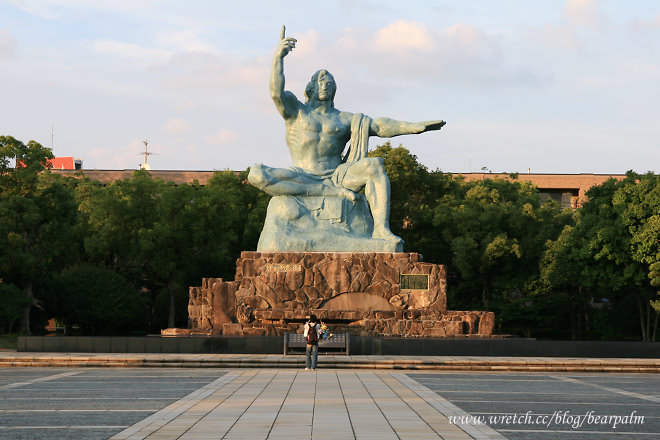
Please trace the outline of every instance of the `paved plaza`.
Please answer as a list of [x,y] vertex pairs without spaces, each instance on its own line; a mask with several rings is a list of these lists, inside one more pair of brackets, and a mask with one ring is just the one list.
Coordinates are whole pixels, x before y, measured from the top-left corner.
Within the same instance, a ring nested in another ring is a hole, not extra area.
[[660,439],[660,376],[647,374],[542,373],[406,372],[391,370],[320,369],[314,372],[298,369],[92,368],[9,368],[0,372],[0,439],[232,439],[363,439],[367,440],[474,439]]

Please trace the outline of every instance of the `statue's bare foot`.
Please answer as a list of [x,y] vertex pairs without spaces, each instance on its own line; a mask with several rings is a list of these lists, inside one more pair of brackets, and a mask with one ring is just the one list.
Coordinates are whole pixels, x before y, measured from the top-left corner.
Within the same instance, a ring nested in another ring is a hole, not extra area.
[[375,228],[372,234],[372,238],[376,239],[380,239],[390,241],[403,243],[403,240],[399,237],[395,235],[387,228]]
[[348,189],[332,185],[323,185],[326,187],[323,191],[324,194],[329,194],[334,195],[340,197],[344,197],[354,202],[357,200],[358,194]]
[[341,195],[345,197],[354,202],[357,200],[357,193],[354,192],[350,190],[342,188],[338,188],[342,191],[340,191]]

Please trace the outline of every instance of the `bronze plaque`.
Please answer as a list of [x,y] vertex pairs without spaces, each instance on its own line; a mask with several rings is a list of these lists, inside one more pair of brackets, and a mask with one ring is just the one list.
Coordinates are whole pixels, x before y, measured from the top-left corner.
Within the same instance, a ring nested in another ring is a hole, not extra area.
[[299,272],[302,270],[302,266],[299,264],[266,264],[264,267],[266,272]]
[[429,290],[429,274],[400,274],[400,290]]

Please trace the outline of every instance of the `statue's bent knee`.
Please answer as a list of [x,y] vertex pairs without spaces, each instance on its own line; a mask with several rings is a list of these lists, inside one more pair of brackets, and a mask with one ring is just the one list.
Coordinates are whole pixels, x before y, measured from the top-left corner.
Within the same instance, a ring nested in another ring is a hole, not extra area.
[[268,179],[266,175],[262,164],[256,164],[251,167],[247,178],[249,183],[258,188],[263,190],[263,189],[268,183]]
[[367,161],[367,170],[370,175],[376,176],[380,175],[385,174],[384,160],[380,157],[370,157],[366,159]]

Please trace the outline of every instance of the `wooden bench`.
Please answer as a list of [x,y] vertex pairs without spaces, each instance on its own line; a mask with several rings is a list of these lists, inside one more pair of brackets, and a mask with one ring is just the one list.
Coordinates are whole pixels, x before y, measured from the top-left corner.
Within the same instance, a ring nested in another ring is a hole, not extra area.
[[[347,332],[343,334],[335,334],[331,337],[327,339],[320,339],[318,345],[319,349],[319,353],[324,352],[332,352],[338,354],[342,354],[349,355],[350,349],[350,336]],[[306,340],[303,334],[295,333],[284,333],[284,355],[292,354],[290,349],[301,349],[303,353],[306,348]]]

